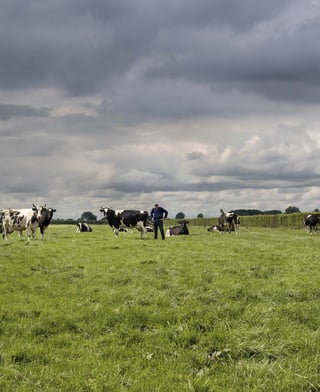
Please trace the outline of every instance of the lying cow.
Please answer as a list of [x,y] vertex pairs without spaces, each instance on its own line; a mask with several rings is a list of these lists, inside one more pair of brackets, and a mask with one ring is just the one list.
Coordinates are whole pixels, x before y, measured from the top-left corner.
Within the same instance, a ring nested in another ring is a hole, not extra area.
[[7,240],[7,235],[12,233],[14,231],[18,231],[20,237],[23,230],[27,230],[28,241],[30,237],[35,238],[35,232],[37,227],[39,227],[39,222],[41,221],[43,213],[46,209],[46,205],[42,206],[35,206],[34,203],[32,209],[7,209],[1,210],[2,222],[2,235],[4,240]]
[[144,238],[147,231],[146,227],[146,223],[148,218],[148,211],[132,210],[114,210],[108,207],[101,207],[100,210],[104,215],[107,219],[109,224],[117,238],[120,228],[120,227],[135,228],[140,232],[140,239]]
[[189,235],[189,231],[187,225],[188,222],[189,224],[189,221],[183,220],[181,221],[179,221],[180,224],[176,226],[170,226],[167,231],[166,234],[167,237],[171,236],[182,235]]
[[80,222],[77,224],[77,228],[76,232],[92,232],[92,229],[89,224],[88,224],[84,222]]
[[[229,230],[227,226],[225,225],[221,225],[217,224],[217,225],[210,226],[207,230],[207,231],[212,232],[219,232],[221,234],[227,232],[229,232]],[[231,231],[235,231],[235,228],[233,227],[232,226]]]
[[306,216],[304,220],[304,224],[307,228],[309,233],[312,234],[313,232],[316,233],[317,231],[317,224],[320,223],[320,214],[310,214]]

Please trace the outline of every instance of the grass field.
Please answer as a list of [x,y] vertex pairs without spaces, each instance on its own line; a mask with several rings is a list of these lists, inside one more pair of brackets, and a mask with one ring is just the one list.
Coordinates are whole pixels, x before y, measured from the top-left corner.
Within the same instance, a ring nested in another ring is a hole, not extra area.
[[0,244],[0,391],[233,391],[291,391],[320,391],[320,261],[319,256],[320,236],[306,234],[306,230],[241,228],[238,235],[210,233],[203,227],[189,226],[190,235],[154,241],[151,233],[146,240],[140,240],[138,233],[121,233],[116,239],[108,226],[93,226],[93,233],[76,233],[74,226],[50,225],[44,240],[19,239],[16,232]]

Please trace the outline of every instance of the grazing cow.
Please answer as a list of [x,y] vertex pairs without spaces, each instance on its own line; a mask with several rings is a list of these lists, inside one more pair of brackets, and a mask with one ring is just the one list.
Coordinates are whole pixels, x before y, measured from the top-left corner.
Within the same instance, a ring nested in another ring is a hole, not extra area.
[[84,222],[80,222],[77,224],[77,228],[76,232],[92,232],[92,229],[89,224],[88,224]]
[[166,234],[167,237],[171,236],[182,235],[189,235],[189,231],[187,225],[188,222],[189,224],[189,221],[183,220],[181,221],[179,221],[180,225],[174,226],[170,226],[167,231]]
[[35,238],[35,232],[37,227],[39,227],[39,223],[42,219],[42,215],[46,209],[46,205],[42,206],[35,206],[34,203],[32,209],[7,209],[1,210],[2,220],[2,235],[4,240],[7,240],[7,234],[10,234],[14,231],[18,231],[20,237],[23,230],[27,230],[28,239],[29,241],[30,237]]
[[308,231],[311,235],[314,231],[315,234],[317,231],[317,224],[320,223],[320,214],[310,214],[306,216],[304,220],[304,224],[308,229]]
[[39,226],[42,240],[44,236],[44,232],[48,227],[50,223],[53,216],[53,213],[56,212],[56,209],[52,208],[45,208],[42,213],[41,217],[39,221]]
[[221,209],[220,210],[221,214],[218,220],[218,226],[221,228],[225,227],[226,222],[227,224],[227,230],[230,234],[231,231],[235,231],[236,232],[238,224],[240,223],[240,221],[237,215],[232,211],[230,211],[226,213]]
[[146,223],[148,218],[148,211],[130,210],[114,210],[108,207],[101,207],[99,212],[102,212],[107,219],[110,226],[113,230],[115,236],[118,236],[119,231],[121,226],[129,228],[135,227],[140,233],[140,238],[144,238],[147,231],[146,227]]

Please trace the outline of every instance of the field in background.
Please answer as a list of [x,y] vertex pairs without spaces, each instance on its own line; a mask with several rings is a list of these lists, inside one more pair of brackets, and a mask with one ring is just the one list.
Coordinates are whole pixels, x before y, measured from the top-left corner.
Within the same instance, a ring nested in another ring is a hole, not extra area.
[[238,235],[210,233],[203,226],[189,226],[191,235],[154,241],[151,233],[146,240],[140,240],[138,233],[121,233],[117,240],[106,225],[93,226],[93,233],[75,233],[75,226],[53,225],[49,227],[44,240],[20,240],[15,232],[7,242],[0,241],[0,391],[255,391],[320,391],[320,315],[319,254],[320,236],[306,234],[306,230],[247,228],[243,223]]

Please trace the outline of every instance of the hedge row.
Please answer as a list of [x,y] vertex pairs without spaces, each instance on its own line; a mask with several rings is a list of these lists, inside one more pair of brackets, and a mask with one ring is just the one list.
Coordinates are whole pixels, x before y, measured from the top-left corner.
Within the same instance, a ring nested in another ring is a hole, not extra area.
[[[265,215],[243,216],[240,217],[240,225],[247,228],[252,227],[256,227],[275,228],[288,227],[298,229],[304,227],[304,218],[310,213],[294,213],[292,214],[287,214]],[[189,224],[197,226],[206,226],[208,227],[217,224],[219,218],[199,218],[195,219],[190,219]]]

